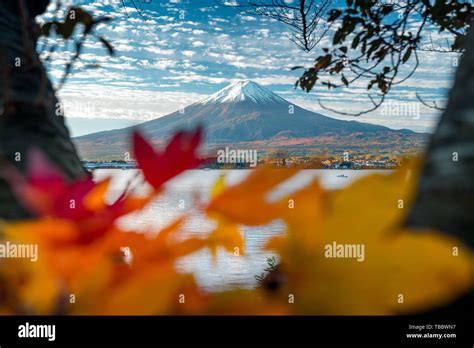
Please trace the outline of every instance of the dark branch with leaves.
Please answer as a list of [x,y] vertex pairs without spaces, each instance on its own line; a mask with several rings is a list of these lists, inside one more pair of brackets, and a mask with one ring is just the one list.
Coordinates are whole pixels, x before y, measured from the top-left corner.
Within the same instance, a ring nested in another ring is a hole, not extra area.
[[[65,17],[63,21],[58,20],[56,14],[54,19],[45,23],[41,27],[41,35],[48,39],[54,34],[61,38],[62,42],[56,40],[44,41],[40,51],[44,53],[43,59],[44,63],[49,63],[54,55],[61,47],[66,48],[67,44],[72,42],[75,50],[72,56],[66,64],[64,70],[63,74],[58,83],[57,89],[60,89],[64,84],[72,71],[74,64],[79,58],[85,43],[89,36],[93,37],[103,44],[110,55],[114,55],[114,50],[111,44],[103,37],[95,33],[94,30],[98,24],[109,22],[112,17],[104,17],[94,18],[90,13],[79,7],[72,7],[67,9]],[[58,0],[56,4],[55,14],[59,13],[62,5],[60,0]],[[47,42],[53,42],[50,44]]]
[[[382,105],[386,96],[394,86],[403,82],[412,76],[419,64],[418,52],[423,50],[422,43],[422,34],[429,32],[429,27],[448,34],[449,39],[449,51],[454,52],[462,52],[463,43],[472,17],[472,5],[453,1],[410,0],[401,2],[384,2],[372,0],[347,0],[347,7],[343,9],[332,9],[329,13],[328,22],[338,29],[333,33],[332,46],[323,48],[323,54],[316,58],[315,65],[305,71],[296,84],[309,93],[318,82],[330,89],[350,86],[360,80],[367,81],[367,88],[372,105],[370,109],[354,114],[341,112],[326,107],[320,103],[322,107],[337,113],[356,116],[373,111]],[[370,94],[376,88],[375,96]],[[294,67],[299,70],[304,67]]]

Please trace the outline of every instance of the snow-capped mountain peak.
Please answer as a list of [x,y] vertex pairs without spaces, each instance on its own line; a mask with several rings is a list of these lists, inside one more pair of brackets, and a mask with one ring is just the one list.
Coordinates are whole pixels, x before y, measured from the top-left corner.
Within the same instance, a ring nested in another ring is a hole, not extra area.
[[239,102],[248,101],[256,103],[286,103],[288,102],[271,91],[252,81],[247,80],[246,80],[232,82],[231,84],[201,101],[200,104],[220,103]]

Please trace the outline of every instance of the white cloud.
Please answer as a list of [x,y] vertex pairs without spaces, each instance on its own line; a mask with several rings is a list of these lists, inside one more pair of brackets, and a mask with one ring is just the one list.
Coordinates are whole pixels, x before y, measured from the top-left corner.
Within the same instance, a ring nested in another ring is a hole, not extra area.
[[194,41],[193,43],[192,41],[192,46],[195,47],[200,47],[205,46],[205,43],[201,41]]
[[141,61],[141,65],[146,68],[149,68],[161,70],[165,70],[176,67],[177,63],[176,60],[170,59],[158,59],[158,60],[150,62],[151,61],[145,60]]
[[273,76],[269,76],[252,78],[252,80],[262,85],[268,86],[275,85],[291,85],[293,86],[296,80],[297,79],[293,76],[281,75],[271,75]]
[[[135,84],[136,89],[129,86],[111,85],[106,86],[94,84],[68,84],[59,93],[60,100],[64,102],[66,117],[105,118],[145,120],[153,119],[170,113],[199,100],[207,96],[196,93],[160,91],[141,90],[137,88],[141,84]],[[163,84],[163,87],[176,87],[176,84]]]
[[256,21],[257,19],[256,17],[245,15],[240,15],[239,18],[243,21]]
[[171,49],[163,49],[159,47],[145,47],[144,50],[158,55],[167,55],[167,56],[176,54],[175,53],[175,50]]
[[173,76],[169,77],[167,77],[167,79],[175,81],[179,81],[184,83],[203,82],[214,84],[218,84],[227,83],[231,80],[227,78],[214,77],[202,75],[196,74],[198,73],[190,72],[192,73],[187,73],[180,75],[177,74]]
[[182,51],[182,54],[187,57],[193,57],[196,53],[195,51],[185,50],[186,51]]

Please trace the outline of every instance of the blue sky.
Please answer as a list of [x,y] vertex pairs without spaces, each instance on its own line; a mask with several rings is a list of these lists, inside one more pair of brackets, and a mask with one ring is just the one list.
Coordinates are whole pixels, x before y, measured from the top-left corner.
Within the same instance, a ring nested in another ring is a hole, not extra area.
[[[250,79],[265,86],[291,102],[329,116],[346,119],[354,118],[333,114],[320,108],[318,100],[330,107],[343,111],[354,112],[369,108],[365,81],[348,89],[331,91],[319,85],[309,94],[293,87],[301,72],[289,70],[296,65],[309,66],[319,52],[303,53],[290,40],[287,26],[267,18],[257,17],[230,7],[217,6],[215,0],[147,0],[136,1],[141,9],[141,17],[128,0],[123,7],[121,0],[69,1],[69,4],[80,5],[97,15],[108,15],[115,19],[108,25],[100,25],[97,32],[107,38],[116,49],[116,57],[109,57],[100,42],[90,39],[73,73],[59,95],[65,106],[66,114],[72,121],[74,136],[109,128],[117,128],[166,115],[221,89],[233,80]],[[456,54],[424,52],[418,70],[413,77],[395,88],[390,95],[386,108],[358,117],[357,120],[381,124],[394,128],[408,128],[418,131],[431,131],[440,113],[423,106],[416,100],[415,91],[425,99],[443,104],[448,93],[455,67]],[[56,55],[48,70],[54,82],[60,77],[64,63],[70,53],[67,47]],[[86,65],[99,63],[101,68],[87,69]],[[433,32],[435,42],[442,40],[442,36]],[[407,110],[409,115],[396,113],[399,108]]]

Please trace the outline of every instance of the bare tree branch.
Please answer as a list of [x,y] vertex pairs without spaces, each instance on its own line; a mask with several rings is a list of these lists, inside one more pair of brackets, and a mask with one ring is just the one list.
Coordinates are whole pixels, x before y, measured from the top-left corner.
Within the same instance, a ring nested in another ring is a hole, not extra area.
[[324,109],[340,115],[351,116],[355,116],[355,117],[363,115],[371,112],[374,111],[380,107],[383,103],[385,99],[385,95],[382,95],[379,101],[375,101],[371,95],[369,93],[368,97],[371,102],[372,102],[373,106],[372,108],[367,109],[360,112],[354,113],[345,112],[331,108],[326,106],[319,100],[318,101],[319,105]]
[[416,92],[416,96],[419,101],[425,106],[429,108],[435,109],[440,111],[444,111],[447,109],[439,107],[435,101],[430,102],[432,103],[431,105],[422,99],[418,92]]
[[295,6],[282,0],[248,0],[230,5],[222,0],[216,0],[218,4],[239,9],[249,14],[266,17],[273,19],[288,26],[291,33],[290,39],[297,47],[306,52],[312,51],[326,35],[332,24],[325,20],[326,14],[333,4],[333,0],[323,0],[319,1],[311,0],[297,0]]
[[[142,19],[146,20],[146,19],[142,12],[137,5],[135,1],[136,0],[130,0],[131,3],[134,8],[138,14]],[[129,17],[128,11],[127,10],[127,6],[125,2],[125,0],[121,0],[121,3],[123,7],[125,10],[127,17]],[[144,1],[140,1],[138,2],[142,2]]]

